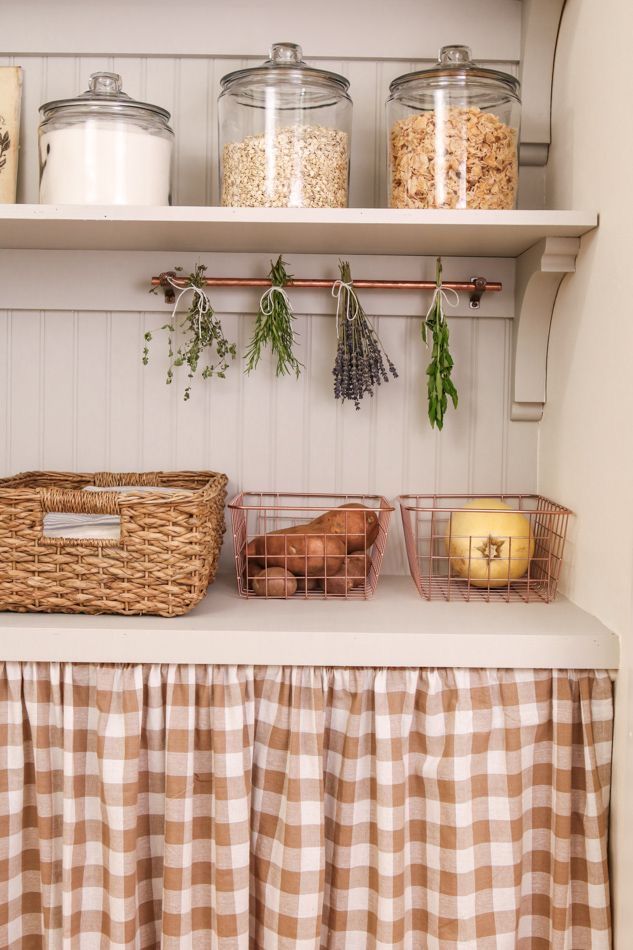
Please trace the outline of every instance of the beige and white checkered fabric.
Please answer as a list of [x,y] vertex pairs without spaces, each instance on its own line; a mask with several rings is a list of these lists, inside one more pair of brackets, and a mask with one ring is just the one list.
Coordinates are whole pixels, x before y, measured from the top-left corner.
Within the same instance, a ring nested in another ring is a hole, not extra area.
[[81,950],[132,948],[251,950],[453,950],[607,950],[610,944],[607,833],[612,723],[612,688],[607,673],[580,671],[355,669],[5,663],[0,665],[0,947]]

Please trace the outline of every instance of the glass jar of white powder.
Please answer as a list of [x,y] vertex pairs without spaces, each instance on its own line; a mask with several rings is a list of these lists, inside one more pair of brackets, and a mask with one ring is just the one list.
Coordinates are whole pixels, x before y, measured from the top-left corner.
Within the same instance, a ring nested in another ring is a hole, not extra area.
[[170,188],[171,164],[174,134],[169,125],[170,113],[157,106],[136,101],[122,91],[121,77],[116,73],[98,72],[91,76],[88,90],[75,98],[49,102],[39,107],[42,117],[39,130],[40,180],[40,202],[48,204],[101,205],[167,205],[171,203]]

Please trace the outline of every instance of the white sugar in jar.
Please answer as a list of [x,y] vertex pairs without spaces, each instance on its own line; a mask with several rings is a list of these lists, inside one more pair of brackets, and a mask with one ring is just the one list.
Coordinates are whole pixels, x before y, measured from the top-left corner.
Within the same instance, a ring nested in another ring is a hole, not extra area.
[[40,109],[42,116],[39,131],[40,179],[40,202],[48,204],[170,205],[170,182],[174,133],[169,126],[169,113],[156,106],[135,101],[121,91],[121,78],[117,74],[95,73],[91,77],[89,90],[76,98],[46,103]]

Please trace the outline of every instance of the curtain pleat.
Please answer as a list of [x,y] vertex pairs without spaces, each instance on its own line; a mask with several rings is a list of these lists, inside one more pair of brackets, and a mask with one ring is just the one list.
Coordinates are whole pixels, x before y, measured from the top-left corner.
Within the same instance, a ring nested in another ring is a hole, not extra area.
[[422,669],[361,669],[177,665],[113,665],[0,663],[0,947],[57,950],[187,950],[388,950],[609,950],[610,928],[607,841],[613,706],[611,679],[602,671]]

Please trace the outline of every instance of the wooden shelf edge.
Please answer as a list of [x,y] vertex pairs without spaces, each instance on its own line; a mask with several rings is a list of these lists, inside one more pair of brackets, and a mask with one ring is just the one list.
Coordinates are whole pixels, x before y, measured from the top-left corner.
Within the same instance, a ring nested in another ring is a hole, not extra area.
[[0,660],[102,662],[368,666],[415,667],[618,668],[619,639],[594,617],[562,598],[553,604],[461,603],[429,603],[421,599],[409,577],[382,577],[374,600],[346,602],[327,601],[267,601],[238,598],[233,577],[218,577],[204,602],[187,616],[168,620],[162,618],[0,613]]
[[80,250],[197,251],[327,253],[335,246],[338,254],[376,254],[517,257],[545,237],[579,237],[597,226],[597,213],[590,211],[508,211],[361,209],[256,209],[182,206],[156,208],[13,205],[0,207],[0,247],[5,249]]
[[527,209],[505,210],[435,209],[353,208],[269,208],[227,207],[208,205],[137,206],[129,205],[61,205],[29,203],[0,204],[0,219],[91,221],[212,221],[222,222],[258,220],[263,221],[305,223],[324,221],[376,223],[391,223],[406,222],[413,224],[423,221],[439,224],[455,223],[477,225],[482,222],[500,225],[534,225],[540,222],[558,223],[590,228],[597,225],[597,213],[590,209]]

